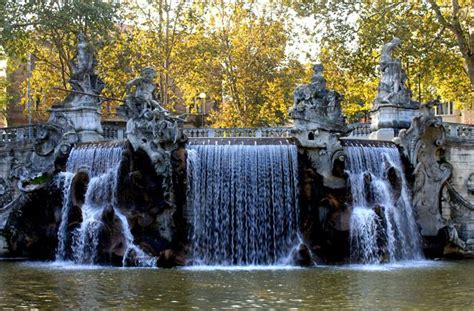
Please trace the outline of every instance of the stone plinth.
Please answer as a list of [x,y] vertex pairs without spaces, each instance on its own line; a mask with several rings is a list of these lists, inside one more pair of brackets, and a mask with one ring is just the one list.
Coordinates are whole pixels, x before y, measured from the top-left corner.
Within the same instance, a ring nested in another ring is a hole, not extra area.
[[369,135],[369,139],[386,140],[391,140],[395,137],[397,137],[400,130],[409,128],[412,120],[416,116],[420,115],[419,107],[415,106],[406,107],[397,105],[381,105],[372,111],[371,112],[371,129],[372,133]]
[[50,111],[50,121],[52,120],[64,118],[70,121],[78,136],[80,143],[100,141],[103,140],[103,131],[101,123],[101,114],[96,107],[74,107],[70,108],[60,107],[53,107]]

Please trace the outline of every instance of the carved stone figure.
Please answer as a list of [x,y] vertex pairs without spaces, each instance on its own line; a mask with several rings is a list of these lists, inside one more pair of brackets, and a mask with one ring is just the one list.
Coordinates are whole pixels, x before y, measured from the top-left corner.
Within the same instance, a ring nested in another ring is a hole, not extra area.
[[[127,93],[126,103],[129,109],[136,111],[144,111],[144,109],[148,109],[152,110],[156,109],[160,112],[168,114],[168,111],[164,109],[154,97],[153,93],[156,87],[153,81],[156,77],[156,73],[154,69],[150,67],[145,67],[141,72],[140,76],[130,81],[126,85],[126,95]],[[135,87],[135,91],[133,94],[132,91],[133,87]]]
[[369,139],[390,140],[398,136],[399,130],[409,128],[413,118],[419,114],[419,104],[411,99],[411,91],[405,86],[407,78],[399,59],[394,59],[392,56],[394,49],[400,45],[400,39],[395,37],[382,48],[380,67],[381,78],[378,87],[378,93],[373,103],[371,113],[370,111],[371,124],[370,128],[372,133],[369,135]]
[[415,210],[417,223],[421,226],[422,235],[427,236],[436,236],[439,230],[445,225],[441,216],[440,201],[440,194],[443,186],[452,173],[452,167],[442,156],[444,152],[445,129],[442,125],[442,118],[434,116],[432,108],[434,102],[430,102],[421,108],[422,114],[414,118],[409,129],[400,131],[398,141],[403,148],[403,152],[410,162],[414,169],[413,173],[415,178],[413,189],[413,205]]
[[100,103],[99,95],[105,86],[104,82],[101,80],[95,72],[96,60],[91,46],[86,42],[83,34],[79,34],[78,37],[77,54],[74,61],[71,64],[73,72],[69,81],[72,88],[72,91],[62,104],[66,107],[78,107],[82,106],[91,107],[97,107]]
[[394,37],[389,43],[385,44],[382,49],[380,65],[381,79],[379,83],[377,96],[374,102],[373,109],[376,109],[380,105],[416,106],[417,104],[411,101],[411,92],[405,85],[407,78],[399,59],[393,59],[392,54],[394,50],[402,41],[398,38]]
[[470,253],[471,257],[474,252],[473,241],[474,233],[472,229],[472,225],[474,218],[474,204],[470,198],[465,193],[463,194],[458,191],[455,180],[457,176],[455,173],[446,181],[442,190],[442,197],[441,201],[442,205],[442,214],[444,222],[446,226],[440,230],[441,236],[448,243],[444,249],[444,253],[462,255]]
[[31,192],[45,185],[56,169],[56,165],[62,158],[63,162],[67,157],[74,144],[76,144],[79,140],[78,136],[70,120],[66,116],[55,113],[53,119],[50,119],[47,123],[40,126],[37,130],[33,150],[28,161],[19,166],[14,175],[19,179],[18,186],[19,190],[23,192]]
[[[101,115],[99,111],[100,99],[100,94],[105,85],[95,72],[96,60],[91,45],[85,41],[84,35],[79,34],[78,38],[77,53],[71,65],[73,72],[69,81],[72,89],[69,94],[61,104],[53,106],[50,110],[51,113],[50,118],[66,118],[70,122],[77,133],[80,142],[91,142],[98,141],[103,139],[102,135],[103,131],[101,123]],[[58,117],[54,116],[58,113]]]
[[341,111],[340,103],[342,99],[342,95],[332,90],[326,89],[326,82],[323,76],[324,67],[320,64],[317,64],[313,67],[314,73],[310,84],[298,86],[294,92],[294,104],[290,111],[290,115],[295,121],[295,127],[299,128],[314,127],[335,131],[342,131],[344,128],[344,118]]
[[333,189],[341,189],[345,187],[344,179],[340,176],[334,176],[334,171],[336,160],[342,156],[342,147],[338,138],[342,132],[346,131],[345,120],[342,114],[340,103],[342,99],[342,95],[333,90],[328,90],[326,86],[326,81],[323,75],[324,67],[320,64],[316,64],[313,68],[314,72],[310,83],[306,85],[301,85],[296,88],[294,92],[294,104],[289,113],[294,122],[292,132],[292,136],[298,140],[300,146],[305,147],[306,154],[311,164],[311,168],[322,176],[323,186]]
[[184,119],[180,117],[171,116],[169,112],[160,105],[158,101],[154,96],[153,92],[156,86],[153,81],[156,76],[154,69],[146,66],[141,72],[141,75],[127,83],[126,88],[127,95],[124,104],[119,107],[118,113],[128,119],[127,124],[127,137],[135,151],[141,150],[147,153],[154,167],[156,174],[164,179],[162,187],[169,205],[173,206],[174,202],[172,160],[173,153],[188,140],[181,130],[184,123]]

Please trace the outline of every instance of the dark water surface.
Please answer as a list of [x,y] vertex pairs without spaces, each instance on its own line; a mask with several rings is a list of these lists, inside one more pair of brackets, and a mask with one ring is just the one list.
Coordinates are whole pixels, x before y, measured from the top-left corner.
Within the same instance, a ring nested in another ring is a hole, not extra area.
[[27,308],[52,309],[80,308],[85,309],[100,308],[183,309],[240,308],[269,308],[286,309],[290,308],[315,309],[411,309],[442,310],[449,309],[474,310],[474,261],[444,262],[419,262],[385,266],[352,266],[303,269],[277,269],[231,270],[207,268],[179,269],[129,269],[73,266],[65,265],[0,261],[0,308]]

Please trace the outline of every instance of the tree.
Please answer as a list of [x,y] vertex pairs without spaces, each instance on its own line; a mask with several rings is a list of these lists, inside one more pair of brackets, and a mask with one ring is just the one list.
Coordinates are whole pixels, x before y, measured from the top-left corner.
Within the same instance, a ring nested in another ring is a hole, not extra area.
[[374,97],[379,74],[377,70],[380,54],[380,48],[394,36],[402,38],[402,45],[396,52],[396,56],[401,58],[403,66],[408,76],[408,83],[413,92],[414,100],[425,101],[438,97],[443,100],[454,102],[459,108],[468,105],[473,99],[469,79],[464,66],[463,58],[452,36],[444,30],[426,1],[388,1],[380,0],[370,1],[366,0],[356,1],[308,1],[304,0],[290,3],[301,14],[314,14],[326,31],[320,36],[321,50],[320,60],[333,69],[327,71],[328,84],[346,96],[343,105],[345,112],[351,117],[368,110]]
[[99,48],[107,42],[112,30],[116,27],[117,15],[117,6],[109,2],[94,0],[81,1],[77,0],[65,1],[5,1],[1,3],[0,8],[3,14],[0,22],[1,34],[0,43],[9,58],[14,59],[19,63],[25,63],[29,54],[33,55],[34,67],[32,75],[32,81],[33,97],[41,103],[43,110],[65,95],[51,88],[54,86],[68,87],[67,82],[72,72],[71,62],[75,54],[76,37],[79,33],[83,33],[95,48]]
[[[470,80],[471,87],[474,91],[474,8],[471,0],[467,0],[465,1],[451,0],[451,4],[446,4],[447,1],[442,1],[428,0],[432,10],[435,12],[437,20],[442,27],[442,31],[447,30],[453,34],[455,38],[455,42],[465,62],[467,70],[467,74]],[[443,12],[443,8],[445,8],[444,13]]]
[[[96,49],[99,74],[106,84],[103,95],[123,100],[125,83],[136,76],[144,66],[152,66],[158,71],[157,96],[165,107],[173,112],[183,105],[193,108],[199,94],[205,93],[208,101],[215,103],[219,111],[209,116],[214,126],[251,126],[284,124],[287,120],[287,111],[292,102],[293,89],[305,74],[305,69],[294,56],[287,53],[291,27],[285,8],[261,1],[239,1],[217,0],[204,2],[189,0],[150,0],[145,3],[141,1],[122,1],[120,9],[102,2],[95,9],[93,4],[98,1],[72,1],[47,3],[46,7],[33,4],[9,4],[8,25],[15,22],[17,27],[10,27],[4,31],[5,36],[2,42],[10,56],[23,60],[29,52],[34,54],[35,66],[31,79],[34,101],[43,108],[35,114],[39,118],[50,105],[62,100],[66,94],[53,87],[66,88],[70,73],[70,63],[74,55],[76,35],[81,28]],[[103,112],[106,117],[113,113],[119,101],[104,102]],[[118,11],[123,24],[116,24]],[[28,14],[35,16],[31,20],[23,17]]]
[[178,63],[179,54],[184,53],[183,48],[188,37],[199,29],[204,23],[203,16],[206,4],[191,0],[149,0],[146,7],[141,3],[135,2],[130,5],[130,10],[141,14],[143,21],[136,22],[135,26],[145,31],[147,36],[154,41],[153,52],[155,61],[154,64],[158,73],[159,97],[163,106],[171,110],[175,109],[177,92],[176,80],[181,73],[180,70],[187,61],[182,59]]
[[104,91],[107,96],[119,98],[123,97],[123,85],[147,65],[155,67],[159,73],[158,84],[158,95],[165,107],[171,110],[183,104],[192,109],[203,102],[197,95],[205,93],[207,101],[214,103],[219,109],[209,117],[214,126],[222,127],[231,126],[250,126],[284,124],[287,119],[287,111],[292,102],[292,91],[304,73],[303,65],[285,54],[288,38],[287,30],[276,10],[260,15],[256,14],[252,3],[241,1],[211,1],[204,5],[187,2],[175,2],[173,7],[166,9],[166,2],[156,1],[151,3],[151,10],[156,10],[153,14],[146,8],[141,9],[143,16],[140,23],[136,23],[123,28],[119,36],[99,52],[100,68],[107,86]]
[[[0,72],[0,121],[1,121],[6,117],[6,113],[7,103],[8,98],[6,90],[7,86],[7,81],[6,76],[2,75],[2,72]],[[6,57],[3,50],[0,47],[0,64],[6,62]]]
[[286,56],[286,49],[288,41],[288,35],[284,19],[284,13],[275,8],[268,5],[259,7],[256,1],[221,1],[213,1],[214,9],[210,13],[207,46],[206,50],[211,52],[206,62],[201,63],[198,76],[205,81],[209,89],[201,90],[209,94],[211,98],[219,103],[219,109],[210,115],[215,127],[247,127],[282,124],[286,122],[288,109],[292,102],[293,89],[303,76],[304,68],[294,59]]
[[[202,17],[203,7],[189,0],[171,1],[157,0],[148,2],[147,6],[134,2],[124,3],[124,15],[128,23],[122,28],[109,44],[99,51],[99,69],[107,86],[104,90],[104,95],[116,98],[124,98],[124,86],[126,82],[139,74],[140,70],[146,66],[154,67],[158,74],[156,94],[163,106],[172,111],[176,110],[179,105],[183,103],[184,94],[181,88],[182,77],[189,71],[193,70],[191,62],[200,56],[193,54],[193,50],[189,48],[190,42],[198,42],[203,39],[202,27],[203,21]],[[112,112],[117,103],[106,103],[107,110]]]

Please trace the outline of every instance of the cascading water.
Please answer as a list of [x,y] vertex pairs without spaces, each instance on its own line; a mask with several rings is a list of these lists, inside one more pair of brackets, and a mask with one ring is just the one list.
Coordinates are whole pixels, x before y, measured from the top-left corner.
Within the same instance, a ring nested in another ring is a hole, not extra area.
[[188,212],[194,220],[192,226],[192,236],[194,264],[217,265],[265,265],[286,264],[288,254],[298,242],[298,192],[297,177],[298,166],[296,145],[200,145],[188,147]]
[[56,252],[56,261],[63,261],[66,257],[67,225],[68,227],[68,217],[71,205],[71,197],[70,195],[71,191],[72,179],[74,174],[70,172],[62,172],[58,174],[57,181],[57,186],[62,189],[62,193],[63,199],[60,225],[58,231],[58,246]]
[[423,258],[421,248],[420,237],[414,217],[408,188],[402,169],[402,165],[398,149],[394,147],[378,147],[346,146],[345,150],[348,160],[348,169],[352,195],[352,213],[350,222],[351,260],[355,262],[370,263],[391,262],[401,260],[419,259]]
[[97,262],[100,229],[103,225],[101,218],[107,208],[113,210],[113,214],[118,218],[121,228],[121,232],[125,241],[125,254],[123,258],[123,264],[125,265],[128,255],[133,251],[139,266],[155,266],[155,259],[144,253],[134,242],[126,216],[118,209],[117,194],[118,174],[123,154],[123,146],[117,145],[91,145],[72,149],[67,164],[67,171],[59,175],[63,191],[63,204],[61,220],[58,232],[58,247],[55,260],[62,261],[66,259],[68,217],[71,204],[71,188],[75,172],[80,169],[86,169],[90,178],[84,198],[84,203],[81,208],[82,214],[82,224],[73,232],[72,247],[72,253],[74,262],[82,264],[93,264]]

